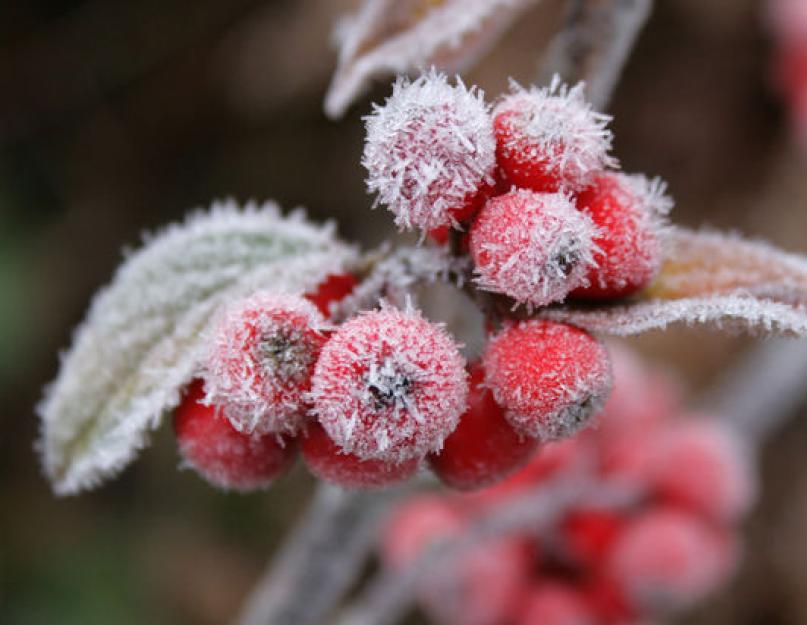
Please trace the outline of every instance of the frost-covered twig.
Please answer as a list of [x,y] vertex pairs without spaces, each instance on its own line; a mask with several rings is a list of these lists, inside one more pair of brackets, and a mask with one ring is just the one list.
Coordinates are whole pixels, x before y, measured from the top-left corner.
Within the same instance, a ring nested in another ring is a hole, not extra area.
[[770,339],[752,347],[739,363],[727,371],[719,381],[702,399],[701,404],[713,413],[723,416],[733,424],[758,448],[769,438],[788,416],[792,414],[807,397],[807,343],[790,339]]
[[552,75],[557,73],[568,83],[585,81],[589,101],[598,109],[603,110],[608,103],[633,46],[652,9],[653,0],[570,0],[564,26],[551,43],[542,70],[541,83],[548,83]]
[[303,521],[298,525],[253,591],[236,623],[240,625],[312,625],[319,622],[342,596],[357,577],[372,545],[377,524],[386,505],[391,499],[392,491],[345,491],[329,485],[320,485],[317,490]]
[[635,501],[637,493],[622,486],[566,475],[490,510],[474,520],[467,532],[452,540],[441,543],[428,550],[411,565],[399,570],[388,570],[378,575],[337,621],[338,625],[391,625],[399,621],[409,609],[418,585],[426,578],[437,580],[443,567],[450,566],[456,558],[485,539],[508,534],[517,530],[539,532],[555,523],[569,507],[582,500],[595,500],[604,507],[623,507]]

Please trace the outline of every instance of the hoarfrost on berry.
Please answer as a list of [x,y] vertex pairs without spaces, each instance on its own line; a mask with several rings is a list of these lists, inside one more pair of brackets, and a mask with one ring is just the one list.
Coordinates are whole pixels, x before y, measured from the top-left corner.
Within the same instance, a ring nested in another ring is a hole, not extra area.
[[506,194],[489,200],[480,212],[470,231],[470,249],[475,264],[476,282],[483,289],[504,294],[529,307],[538,306],[561,300],[573,289],[584,284],[587,269],[593,264],[594,246],[592,240],[597,231],[590,219],[576,209],[570,197],[562,193],[539,193],[523,190],[514,190]]
[[380,310],[363,313],[342,325],[324,346],[315,369],[310,397],[314,414],[328,434],[342,449],[361,458],[400,462],[441,449],[444,440],[454,429],[465,407],[468,389],[464,360],[452,338],[439,326],[428,321],[412,308],[402,311],[387,305]]
[[368,172],[367,183],[368,190],[377,194],[376,203],[384,204],[394,213],[396,224],[403,228],[419,228],[426,231],[453,224],[469,216],[487,185],[492,184],[495,165],[495,144],[491,120],[481,92],[473,88],[469,90],[458,80],[455,86],[450,85],[445,76],[433,70],[412,82],[400,77],[393,86],[393,92],[383,106],[375,106],[373,113],[365,118],[367,135],[362,163]]
[[593,173],[618,164],[608,153],[611,149],[612,133],[606,128],[611,116],[595,112],[584,98],[584,84],[580,83],[569,89],[556,75],[548,87],[525,90],[513,82],[512,92],[501,100],[493,112],[497,146],[497,160],[506,183],[537,191],[578,190],[585,186]]
[[589,417],[601,409],[610,392],[612,375],[607,350],[599,341],[584,331],[572,326],[537,320],[533,320],[508,326],[490,342],[483,357],[487,385],[491,388],[498,403],[505,407],[507,419],[520,432],[546,441],[571,436],[587,424]]
[[219,406],[236,429],[246,433],[296,433],[306,417],[304,394],[310,389],[310,380],[319,351],[327,338],[322,332],[324,319],[314,304],[299,296],[260,291],[227,307],[219,317],[211,339],[204,375],[208,403]]

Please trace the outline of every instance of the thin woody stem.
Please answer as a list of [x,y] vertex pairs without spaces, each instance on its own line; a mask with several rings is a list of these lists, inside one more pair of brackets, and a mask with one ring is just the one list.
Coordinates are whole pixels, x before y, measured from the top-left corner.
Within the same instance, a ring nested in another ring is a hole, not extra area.
[[302,522],[297,526],[252,592],[235,625],[313,625],[321,621],[347,590],[357,577],[372,546],[376,529],[384,510],[392,495],[390,491],[374,492],[346,491],[324,484],[319,486]]
[[550,44],[541,74],[541,83],[547,83],[556,72],[566,83],[586,82],[587,96],[597,110],[602,110],[606,108],[635,42],[653,8],[653,0],[570,0],[563,27]]

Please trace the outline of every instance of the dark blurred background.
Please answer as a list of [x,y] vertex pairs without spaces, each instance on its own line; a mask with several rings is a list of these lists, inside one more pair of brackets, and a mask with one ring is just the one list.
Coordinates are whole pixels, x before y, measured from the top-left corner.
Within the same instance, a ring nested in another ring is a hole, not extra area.
[[[33,409],[95,290],[108,280],[121,258],[121,247],[137,245],[141,231],[154,229],[215,198],[275,199],[285,207],[306,206],[315,219],[338,219],[342,235],[372,246],[393,232],[385,212],[370,212],[361,169],[362,114],[388,91],[383,81],[338,124],[325,119],[320,106],[336,57],[328,42],[335,18],[355,5],[350,0],[4,0],[0,10],[0,624],[217,624],[230,620],[270,554],[303,507],[312,482],[299,467],[266,495],[220,495],[188,472],[180,472],[168,427],[132,468],[98,491],[69,499],[55,499],[41,473],[34,447],[38,426]],[[807,162],[791,141],[786,115],[769,79],[772,47],[758,2],[746,0],[661,0],[628,66],[612,106],[617,153],[626,168],[665,177],[676,200],[675,221],[691,225],[707,224],[765,238],[789,250],[807,252]],[[765,494],[747,529],[747,556],[742,572],[730,588],[684,620],[694,623],[807,624],[807,460],[807,423],[794,419],[772,442],[762,458]],[[677,370],[697,394],[750,342],[746,339],[690,330],[651,335],[635,342],[647,354]],[[545,0],[467,77],[495,96],[510,75],[527,84],[536,74],[542,46],[558,21],[560,0]]]

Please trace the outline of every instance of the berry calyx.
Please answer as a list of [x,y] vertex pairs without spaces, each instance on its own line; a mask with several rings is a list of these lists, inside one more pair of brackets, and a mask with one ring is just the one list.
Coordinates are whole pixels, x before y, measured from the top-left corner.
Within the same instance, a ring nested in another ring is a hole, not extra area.
[[647,286],[659,271],[663,258],[662,237],[664,218],[672,206],[672,202],[664,193],[664,184],[658,179],[650,180],[641,175],[628,175],[616,172],[603,172],[596,175],[590,185],[577,195],[577,207],[592,219],[598,230],[594,238],[594,263],[588,270],[586,285],[579,287],[572,292],[573,297],[592,299],[611,299],[629,296]]
[[454,341],[441,326],[429,322],[413,309],[402,311],[385,305],[381,310],[363,313],[340,326],[324,346],[314,371],[310,396],[314,414],[330,437],[343,451],[354,454],[363,460],[375,459],[398,463],[413,458],[423,458],[428,452],[440,450],[445,439],[455,428],[461,413],[465,410],[468,387],[463,359]]
[[203,374],[207,391],[206,401],[221,407],[224,414],[237,430],[247,433],[295,433],[304,422],[306,409],[304,396],[310,387],[310,381],[319,351],[326,340],[323,317],[311,302],[299,296],[267,292],[258,292],[228,307],[221,316],[213,335]]
[[611,384],[611,369],[607,351],[599,341],[585,331],[569,325],[542,320],[533,320],[508,326],[489,342],[482,360],[486,375],[486,383],[491,389],[497,402],[505,408],[506,418],[517,431],[547,441],[571,436],[585,426],[590,416],[601,409],[610,392]]
[[342,300],[352,292],[358,283],[357,278],[353,275],[348,273],[346,274],[330,274],[318,285],[314,291],[305,295],[305,298],[312,302],[318,309],[325,319],[331,316],[330,308],[332,304]]
[[296,456],[296,446],[292,440],[285,440],[274,434],[245,434],[236,430],[228,420],[218,413],[216,407],[204,404],[205,390],[202,380],[195,380],[186,390],[182,400],[174,413],[173,422],[179,450],[184,462],[209,482],[223,489],[245,491],[266,487],[290,467]]
[[393,92],[383,106],[374,106],[373,113],[365,118],[367,135],[362,163],[368,172],[367,189],[377,194],[376,202],[386,205],[395,216],[395,223],[402,228],[419,228],[425,232],[445,226],[457,225],[471,216],[492,184],[495,165],[495,144],[491,120],[482,93],[473,88],[469,90],[458,80],[455,86],[450,85],[444,75],[433,70],[412,82],[400,77],[393,86]]
[[524,190],[515,190],[487,201],[470,229],[470,250],[475,266],[476,281],[480,288],[504,294],[529,307],[545,305],[563,299],[569,292],[583,284],[589,267],[593,262],[595,227],[589,218],[576,209],[571,199],[562,193],[536,193]]
[[470,366],[470,386],[467,409],[462,415],[456,428],[446,439],[440,452],[430,455],[429,459],[431,468],[445,484],[460,490],[469,490],[487,486],[502,479],[525,464],[538,448],[537,440],[516,433],[505,418],[503,409],[496,403],[490,390],[482,386],[484,379],[484,371],[480,364],[476,363]]
[[398,463],[387,462],[380,460],[363,460],[352,454],[345,452],[331,440],[322,427],[317,424],[310,424],[300,439],[301,454],[312,474],[319,478],[346,488],[359,489],[380,488],[407,479],[415,473],[419,466],[419,460],[415,458]]
[[540,192],[554,192],[560,190],[576,191],[584,187],[594,172],[616,165],[616,161],[608,155],[613,135],[606,127],[611,117],[593,111],[584,98],[582,82],[571,88],[562,84],[556,75],[549,87],[526,90],[514,84],[512,93],[504,97],[493,111],[497,162],[501,176],[508,184]]

